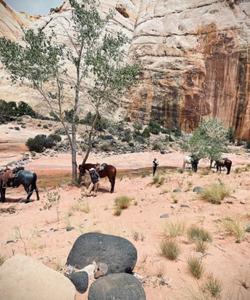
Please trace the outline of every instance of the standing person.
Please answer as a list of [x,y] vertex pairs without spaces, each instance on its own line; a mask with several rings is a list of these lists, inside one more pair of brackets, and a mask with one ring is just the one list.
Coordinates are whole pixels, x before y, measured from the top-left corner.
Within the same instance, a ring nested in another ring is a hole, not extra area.
[[89,187],[88,188],[87,195],[90,196],[92,191],[93,191],[93,196],[96,196],[97,191],[99,187],[99,183],[100,177],[98,172],[99,168],[98,166],[95,168],[93,168],[89,169],[90,179],[91,177],[91,183]]
[[154,176],[158,166],[159,166],[159,163],[156,158],[154,158],[153,163],[153,176]]

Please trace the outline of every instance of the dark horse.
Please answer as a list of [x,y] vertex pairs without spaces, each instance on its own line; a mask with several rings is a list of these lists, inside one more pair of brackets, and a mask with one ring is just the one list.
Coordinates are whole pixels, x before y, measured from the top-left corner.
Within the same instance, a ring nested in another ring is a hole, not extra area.
[[[100,178],[108,177],[111,184],[111,191],[109,192],[113,193],[114,191],[116,175],[116,168],[112,165],[104,164],[103,167],[98,172],[100,176]],[[94,168],[98,165],[96,164],[86,163],[88,164],[80,165],[79,166],[79,184],[81,181],[82,176],[85,174],[85,171],[91,169],[89,168]]]
[[12,170],[8,170],[8,176],[7,181],[5,178],[5,183],[3,179],[6,171],[3,171],[0,175],[0,185],[1,197],[0,201],[3,202],[5,201],[5,197],[6,187],[18,187],[22,184],[24,188],[28,195],[27,196],[27,200],[29,200],[34,190],[36,191],[37,199],[38,201],[39,199],[39,195],[36,183],[37,179],[37,177],[36,173],[31,172],[23,169],[24,168],[17,168]]
[[227,174],[230,174],[231,167],[232,165],[232,161],[227,158],[220,160],[216,160],[215,165],[215,166],[217,170],[217,173],[219,170],[221,174],[221,169],[222,167],[226,167],[227,171]]

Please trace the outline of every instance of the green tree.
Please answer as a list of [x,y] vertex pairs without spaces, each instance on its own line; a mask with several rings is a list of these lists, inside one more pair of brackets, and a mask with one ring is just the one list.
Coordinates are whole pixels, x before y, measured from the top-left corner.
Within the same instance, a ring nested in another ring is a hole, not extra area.
[[204,119],[200,124],[198,128],[194,131],[191,137],[188,142],[188,148],[190,152],[198,158],[207,158],[211,161],[220,159],[223,152],[227,152],[227,130],[221,122],[216,119]]
[[[0,58],[4,66],[10,73],[13,81],[29,81],[40,94],[52,113],[62,124],[68,139],[71,150],[72,172],[72,181],[77,181],[77,163],[76,159],[77,149],[77,143],[76,138],[81,99],[85,93],[88,99],[91,103],[94,111],[95,117],[88,132],[86,143],[88,147],[82,163],[85,163],[91,150],[96,124],[100,115],[114,110],[118,106],[123,92],[135,82],[139,71],[139,65],[124,64],[124,46],[129,40],[121,32],[109,34],[106,27],[113,16],[111,12],[102,18],[97,9],[98,4],[97,0],[87,0],[81,1],[69,0],[72,11],[72,20],[68,30],[65,26],[61,27],[69,41],[62,44],[55,42],[55,33],[47,37],[42,29],[25,31],[22,45],[11,41],[5,38],[0,38]],[[74,88],[74,99],[68,99],[65,94],[65,83]],[[68,69],[74,70],[74,74],[70,73]],[[71,119],[68,123],[66,119]]]

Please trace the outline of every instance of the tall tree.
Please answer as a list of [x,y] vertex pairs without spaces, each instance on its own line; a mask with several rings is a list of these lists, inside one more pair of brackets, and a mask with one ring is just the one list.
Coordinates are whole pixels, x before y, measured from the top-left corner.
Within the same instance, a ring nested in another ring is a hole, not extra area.
[[[95,114],[87,140],[88,149],[82,163],[87,161],[91,148],[96,122],[102,113],[109,112],[119,105],[122,93],[136,81],[140,68],[135,64],[131,65],[124,63],[125,54],[124,46],[128,41],[127,37],[120,32],[108,33],[107,28],[108,23],[114,16],[111,12],[102,18],[97,9],[98,4],[97,0],[87,0],[81,1],[69,0],[72,11],[72,19],[68,29],[62,25],[62,29],[68,41],[60,45],[52,31],[52,36],[46,36],[42,28],[35,31],[31,29],[25,32],[22,45],[0,37],[0,58],[4,66],[10,73],[13,81],[30,82],[35,89],[41,94],[42,98],[56,117],[62,124],[65,130],[71,150],[72,172],[72,181],[77,181],[77,143],[76,139],[77,133],[77,125],[79,118],[80,104],[88,99],[81,99],[86,94],[93,107]],[[69,109],[72,113],[70,125],[65,119],[65,101],[68,109],[69,102],[65,95],[65,84],[70,84],[74,89],[74,95]],[[73,67],[74,75],[68,71],[69,64]]]
[[188,142],[188,148],[191,153],[199,158],[207,158],[211,161],[220,159],[223,152],[227,152],[227,130],[219,120],[215,119],[204,119],[200,124],[198,128],[194,131],[192,136]]

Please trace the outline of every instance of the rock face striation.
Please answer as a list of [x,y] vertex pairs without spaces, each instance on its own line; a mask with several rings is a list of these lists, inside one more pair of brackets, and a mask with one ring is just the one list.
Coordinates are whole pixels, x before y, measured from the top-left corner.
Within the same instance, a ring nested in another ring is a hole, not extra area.
[[[180,128],[188,132],[193,130],[204,116],[209,116],[222,120],[225,126],[234,128],[238,138],[250,139],[250,12],[250,2],[246,0],[123,0],[100,0],[100,9],[103,13],[107,13],[111,7],[116,10],[116,14],[110,26],[113,30],[121,30],[127,34],[130,39],[130,44],[128,49],[128,58],[142,64],[142,70],[139,84],[128,92],[124,98],[123,105],[132,120],[141,120],[145,123],[152,119],[158,121],[165,126],[171,128]],[[66,0],[62,6],[52,10],[50,15],[40,18],[32,23],[34,27],[44,27],[48,33],[51,26],[57,33],[61,32],[64,18],[70,18],[69,4]],[[0,32],[2,32],[2,23],[0,23]],[[5,3],[1,0],[0,7]]]

